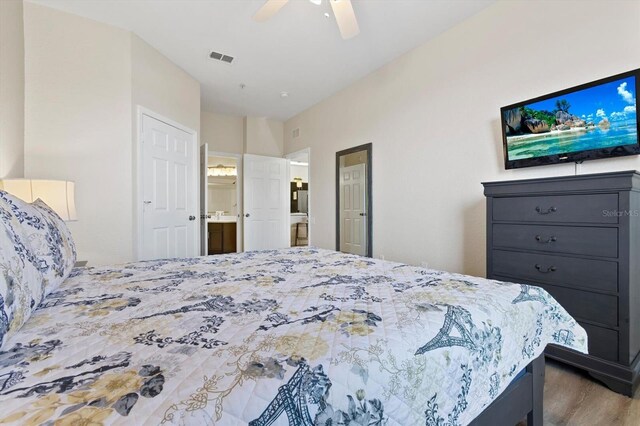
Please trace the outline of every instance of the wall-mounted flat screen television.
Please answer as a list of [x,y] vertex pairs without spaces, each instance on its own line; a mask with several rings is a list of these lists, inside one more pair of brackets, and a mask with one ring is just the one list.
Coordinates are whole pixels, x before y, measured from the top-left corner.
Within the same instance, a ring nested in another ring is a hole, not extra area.
[[640,142],[638,138],[640,127],[636,112],[637,87],[640,83],[640,69],[589,83],[501,108],[503,142],[506,169],[534,166],[640,154]]

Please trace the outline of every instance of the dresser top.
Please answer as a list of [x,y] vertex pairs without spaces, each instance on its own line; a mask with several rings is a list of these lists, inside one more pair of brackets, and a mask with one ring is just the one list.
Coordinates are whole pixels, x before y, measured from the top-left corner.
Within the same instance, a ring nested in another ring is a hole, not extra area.
[[594,174],[576,175],[552,177],[488,182],[483,182],[485,196],[497,196],[515,194],[521,195],[524,193],[532,194],[536,193],[543,194],[547,194],[557,192],[594,192],[613,191],[636,190],[640,191],[640,172],[634,170],[620,171]]

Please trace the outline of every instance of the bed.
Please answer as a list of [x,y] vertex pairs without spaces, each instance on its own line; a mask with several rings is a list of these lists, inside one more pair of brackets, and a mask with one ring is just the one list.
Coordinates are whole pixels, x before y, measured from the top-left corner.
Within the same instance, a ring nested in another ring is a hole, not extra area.
[[0,352],[0,423],[31,424],[164,424],[253,425],[417,425],[514,424],[527,415],[531,424],[542,424],[543,350],[549,342],[586,353],[587,333],[545,291],[537,287],[488,280],[312,248],[288,249],[184,259],[149,261],[115,266],[74,269],[66,280],[44,300],[21,329],[4,343]]

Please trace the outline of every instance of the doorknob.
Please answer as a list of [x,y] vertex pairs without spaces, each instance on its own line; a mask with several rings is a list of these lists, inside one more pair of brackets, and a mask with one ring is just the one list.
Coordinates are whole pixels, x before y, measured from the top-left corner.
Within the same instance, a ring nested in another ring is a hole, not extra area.
[[250,217],[250,215],[251,214],[247,213],[246,212],[245,217]]
[[366,216],[366,213],[361,213],[358,215],[362,216]]
[[197,218],[195,216],[191,215],[189,217],[189,221],[193,221]]

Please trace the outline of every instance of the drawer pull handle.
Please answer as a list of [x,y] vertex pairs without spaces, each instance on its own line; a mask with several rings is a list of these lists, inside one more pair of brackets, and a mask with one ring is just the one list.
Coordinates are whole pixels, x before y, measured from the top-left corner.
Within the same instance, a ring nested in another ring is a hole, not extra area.
[[544,211],[541,207],[537,206],[535,209],[538,214],[542,215],[546,215],[557,211],[557,208],[553,206]]
[[554,236],[552,236],[545,240],[544,241],[540,235],[536,235],[535,238],[536,241],[542,244],[547,244],[553,242],[554,242],[558,239]]
[[554,266],[547,267],[546,269],[540,265],[539,264],[535,264],[535,269],[542,273],[556,272],[556,267]]

